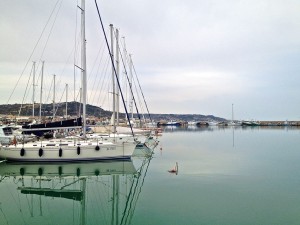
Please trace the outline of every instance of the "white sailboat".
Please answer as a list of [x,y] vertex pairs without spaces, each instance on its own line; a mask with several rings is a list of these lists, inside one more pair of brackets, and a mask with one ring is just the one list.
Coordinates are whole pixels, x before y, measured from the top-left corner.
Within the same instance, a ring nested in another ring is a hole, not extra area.
[[45,141],[41,142],[19,143],[9,144],[0,146],[0,158],[10,161],[48,162],[59,161],[91,161],[96,160],[119,159],[130,159],[137,144],[135,141],[124,141],[113,143],[104,141],[97,139],[86,139],[86,97],[87,93],[86,70],[86,50],[85,27],[85,0],[81,0],[81,18],[82,30],[81,34],[82,44],[81,58],[82,62],[82,88],[83,96],[82,100],[83,108],[83,140],[77,139],[72,140],[68,139]]

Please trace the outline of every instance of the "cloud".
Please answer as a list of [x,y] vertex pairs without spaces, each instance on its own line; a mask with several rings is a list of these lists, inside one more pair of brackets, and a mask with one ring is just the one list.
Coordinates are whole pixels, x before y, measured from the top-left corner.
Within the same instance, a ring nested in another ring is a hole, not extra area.
[[[150,107],[154,112],[173,113],[182,112],[215,114],[229,118],[231,117],[231,103],[235,104],[240,117],[289,117],[298,118],[300,107],[296,107],[299,83],[300,13],[300,2],[291,0],[243,1],[232,0],[226,1],[214,0],[210,1],[198,0],[190,0],[184,1],[176,0],[156,1],[125,0],[123,1],[98,1],[103,21],[107,31],[110,23],[119,28],[121,36],[125,36],[128,53],[133,53],[133,60]],[[2,33],[0,40],[3,46],[0,56],[0,76],[3,81],[7,73],[14,77],[18,77],[25,65],[56,2],[52,1],[43,2],[32,0],[24,2],[9,1],[2,5],[2,12],[0,16],[0,26]],[[47,62],[46,73],[50,76],[55,73],[61,76],[61,84],[65,83],[64,76],[70,81],[74,70],[68,67],[64,70],[66,63],[72,63],[75,40],[75,29],[76,11],[79,26],[79,13],[73,1],[63,1],[56,21],[43,54],[41,52],[50,32],[48,27],[39,47],[29,62],[41,58]],[[88,72],[92,69],[93,61],[104,42],[96,10],[93,1],[86,1],[87,21]],[[2,86],[4,92],[9,92],[8,89],[13,79]],[[1,101],[5,103],[7,94],[3,94]],[[278,104],[284,105],[284,110],[279,108]]]

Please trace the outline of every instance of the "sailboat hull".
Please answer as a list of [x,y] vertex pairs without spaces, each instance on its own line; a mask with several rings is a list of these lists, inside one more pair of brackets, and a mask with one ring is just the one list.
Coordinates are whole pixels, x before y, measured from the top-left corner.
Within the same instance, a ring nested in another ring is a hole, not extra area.
[[77,142],[70,140],[71,141],[58,142],[52,141],[40,143],[36,142],[24,144],[11,145],[7,146],[1,146],[0,151],[0,158],[9,161],[36,162],[59,162],[82,161],[116,160],[126,160],[130,159],[136,146],[136,142],[119,142],[115,144],[108,142],[99,142],[91,141]]

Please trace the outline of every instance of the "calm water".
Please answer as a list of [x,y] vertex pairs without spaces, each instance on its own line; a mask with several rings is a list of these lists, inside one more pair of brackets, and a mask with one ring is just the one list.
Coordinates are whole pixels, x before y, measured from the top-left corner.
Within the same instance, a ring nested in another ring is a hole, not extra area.
[[[159,139],[160,143],[154,150],[153,159],[140,156],[133,158],[132,162],[120,162],[56,165],[12,165],[0,164],[0,224],[125,224],[144,225],[161,224],[165,225],[184,224],[227,225],[256,224],[300,224],[300,129],[241,128],[231,129],[184,128],[186,129],[166,129]],[[178,162],[178,175],[167,172],[174,166]],[[147,150],[139,149],[140,154]]]

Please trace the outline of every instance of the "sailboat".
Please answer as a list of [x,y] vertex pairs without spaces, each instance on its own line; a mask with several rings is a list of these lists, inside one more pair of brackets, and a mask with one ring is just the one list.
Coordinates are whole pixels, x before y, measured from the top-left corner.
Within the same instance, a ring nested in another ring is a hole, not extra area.
[[59,139],[44,141],[25,143],[17,143],[0,146],[0,158],[10,161],[39,162],[44,162],[67,161],[65,162],[74,161],[83,161],[106,160],[117,159],[122,160],[126,160],[130,159],[137,144],[135,141],[125,141],[115,143],[103,141],[98,139],[86,139],[86,100],[87,96],[86,67],[86,49],[85,26],[85,0],[81,0],[81,26],[82,49],[81,54],[82,66],[81,70],[82,74],[82,85],[83,99],[82,97],[83,112],[82,121],[83,139],[76,139],[72,140],[68,139]]

